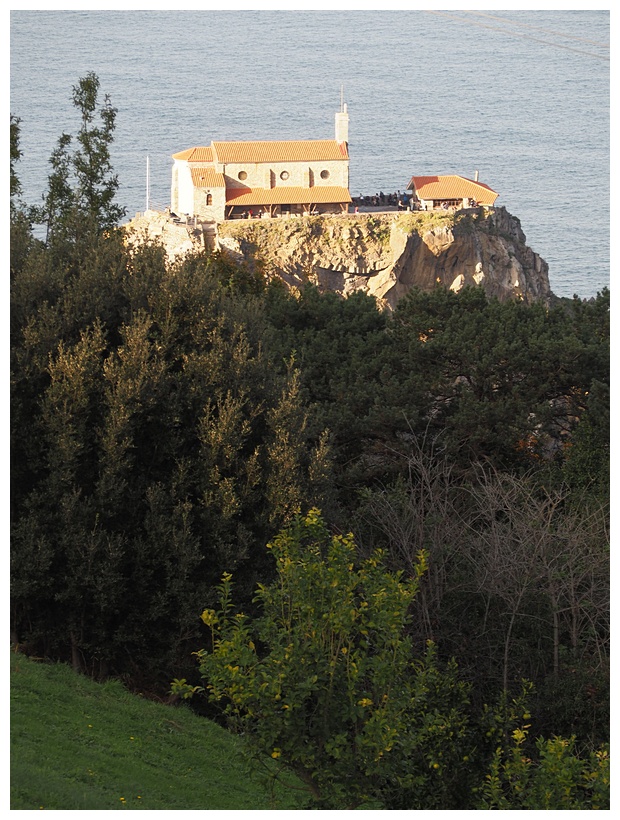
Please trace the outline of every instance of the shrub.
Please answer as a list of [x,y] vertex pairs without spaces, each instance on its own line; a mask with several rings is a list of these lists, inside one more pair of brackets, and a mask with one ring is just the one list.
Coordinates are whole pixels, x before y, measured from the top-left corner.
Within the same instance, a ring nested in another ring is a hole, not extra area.
[[223,702],[232,725],[252,740],[257,756],[267,753],[300,776],[322,808],[352,808],[369,801],[387,808],[446,808],[458,800],[455,779],[460,772],[467,729],[467,688],[457,681],[454,664],[440,671],[432,643],[420,657],[413,659],[411,640],[406,635],[409,608],[425,568],[425,555],[419,554],[413,581],[385,571],[379,553],[358,564],[353,535],[329,535],[318,510],[313,510],[279,534],[268,547],[276,561],[277,579],[269,586],[259,585],[256,597],[261,613],[255,621],[233,610],[231,575],[223,576],[219,610],[205,610],[201,618],[212,629],[212,650],[199,652],[200,668],[212,700]]

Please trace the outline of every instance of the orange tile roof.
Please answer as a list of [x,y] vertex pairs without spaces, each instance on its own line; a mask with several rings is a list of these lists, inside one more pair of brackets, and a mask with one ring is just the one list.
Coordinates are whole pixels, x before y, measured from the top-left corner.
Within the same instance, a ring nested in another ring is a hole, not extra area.
[[226,191],[227,204],[243,206],[260,205],[295,204],[317,204],[348,203],[352,201],[348,189],[335,186],[315,186],[308,188],[289,186],[279,186],[271,189],[257,188],[252,189],[246,188],[231,188]]
[[458,175],[447,175],[443,176],[415,176],[411,178],[407,190],[413,190],[421,200],[442,200],[469,198],[474,199],[481,204],[492,205],[499,195],[486,184],[473,181]]
[[347,145],[333,140],[307,140],[305,141],[270,141],[226,142],[216,141],[212,143],[216,160],[221,163],[235,163],[246,162],[250,163],[275,162],[323,161],[348,159]]
[[214,168],[206,167],[200,167],[198,168],[191,168],[191,176],[193,185],[198,188],[225,187],[226,185],[224,175],[215,171]]
[[204,147],[193,147],[172,155],[173,159],[184,160],[194,162],[213,162],[213,155],[212,148],[203,146]]

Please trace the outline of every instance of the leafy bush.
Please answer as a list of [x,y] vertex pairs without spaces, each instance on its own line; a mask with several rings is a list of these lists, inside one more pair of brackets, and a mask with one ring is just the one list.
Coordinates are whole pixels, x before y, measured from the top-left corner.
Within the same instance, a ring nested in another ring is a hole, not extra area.
[[515,729],[512,735],[512,743],[509,747],[497,749],[482,792],[482,798],[478,808],[502,810],[509,809],[555,810],[578,809],[609,809],[610,762],[608,748],[604,747],[589,754],[586,760],[579,758],[575,752],[575,739],[553,737],[549,739],[539,738],[535,743],[536,755],[529,756],[526,750],[527,727]]
[[212,700],[223,701],[232,725],[252,740],[257,755],[269,754],[302,778],[321,807],[350,809],[370,800],[386,808],[456,808],[456,779],[461,772],[467,739],[467,687],[458,681],[453,663],[440,671],[432,644],[415,660],[407,633],[408,611],[425,568],[425,555],[419,554],[414,580],[385,571],[378,553],[358,564],[353,535],[330,536],[316,508],[279,534],[268,547],[276,560],[277,578],[271,585],[259,585],[256,598],[262,614],[255,620],[233,610],[230,575],[223,576],[219,610],[205,610],[201,618],[212,629],[212,649],[199,652],[200,668]]

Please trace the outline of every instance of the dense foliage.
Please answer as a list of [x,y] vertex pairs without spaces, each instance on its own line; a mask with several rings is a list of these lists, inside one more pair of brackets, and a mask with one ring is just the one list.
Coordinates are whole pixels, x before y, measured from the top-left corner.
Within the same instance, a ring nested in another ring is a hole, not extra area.
[[[265,543],[314,507],[321,511],[328,542],[355,552],[356,567],[380,551],[385,578],[416,585],[403,625],[402,646],[421,660],[430,640],[441,685],[455,675],[468,686],[468,710],[478,715],[503,692],[514,696],[524,678],[533,682],[531,735],[575,737],[579,754],[608,741],[609,585],[609,292],[589,301],[560,299],[551,307],[490,299],[479,289],[409,293],[390,316],[361,292],[345,300],[309,287],[298,295],[217,253],[200,253],[171,264],[156,244],[126,247],[113,198],[118,182],[108,162],[116,109],[97,103],[98,79],[90,74],[73,89],[81,126],[73,154],[71,136],[63,134],[51,158],[49,186],[40,209],[21,203],[18,173],[20,120],[11,117],[11,256],[12,640],[48,657],[72,659],[74,666],[98,675],[115,674],[162,692],[174,676],[199,684],[193,654],[214,639],[199,613],[217,606],[222,573],[234,573],[236,602],[253,618],[267,602],[252,597],[258,583],[268,590],[279,569]],[[256,645],[265,670],[271,659],[268,642]],[[426,555],[427,571],[418,579],[419,553]],[[45,225],[45,242],[32,229],[37,221]],[[508,763],[497,760],[497,783]],[[355,532],[355,547],[341,534]]]
[[[211,631],[211,650],[198,651],[200,667],[211,700],[223,703],[231,725],[245,737],[257,759],[268,754],[305,782],[318,808],[357,808],[360,804],[385,809],[510,809],[609,808],[609,753],[605,746],[580,757],[573,739],[553,738],[528,744],[527,684],[516,698],[503,697],[492,709],[472,710],[469,699],[470,687],[459,678],[455,661],[442,665],[430,640],[423,654],[413,651],[410,628],[411,606],[427,567],[424,551],[416,556],[413,578],[386,570],[380,551],[359,562],[353,535],[330,535],[317,509],[299,517],[267,546],[275,558],[277,577],[270,585],[259,584],[256,595],[260,617],[253,619],[233,608],[231,574],[222,576],[219,609],[205,609],[201,618]],[[185,697],[201,689],[176,679],[171,690]]]
[[259,754],[267,753],[289,766],[309,787],[315,798],[329,808],[352,807],[378,798],[385,807],[419,809],[458,807],[465,801],[460,789],[464,751],[470,752],[471,737],[467,737],[466,687],[457,681],[454,664],[441,672],[436,665],[432,644],[414,668],[411,663],[412,647],[406,629],[410,604],[416,592],[418,576],[424,571],[424,554],[419,554],[414,579],[384,571],[379,553],[358,564],[353,536],[330,536],[317,510],[296,521],[268,546],[276,560],[277,578],[271,585],[259,585],[257,596],[262,616],[255,622],[232,610],[230,575],[224,576],[218,610],[205,610],[201,618],[212,630],[213,652],[199,652],[201,669],[214,700],[225,698],[235,727],[255,742]]

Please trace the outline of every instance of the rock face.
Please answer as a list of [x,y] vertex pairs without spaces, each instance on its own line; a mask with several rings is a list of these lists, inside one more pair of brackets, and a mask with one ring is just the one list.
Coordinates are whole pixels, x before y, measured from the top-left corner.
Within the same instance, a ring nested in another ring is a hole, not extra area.
[[299,289],[309,281],[324,291],[333,291],[346,297],[359,289],[374,296],[382,307],[393,308],[401,297],[413,287],[429,290],[442,286],[457,291],[468,285],[481,285],[488,295],[504,300],[517,298],[529,303],[538,300],[548,303],[552,295],[549,287],[547,263],[528,247],[519,220],[502,208],[490,209],[471,209],[452,214],[440,212],[418,213],[369,213],[261,220],[236,220],[218,224],[216,241],[205,242],[217,250],[260,266],[267,277],[282,279],[290,289]]
[[138,215],[124,226],[125,236],[129,244],[147,241],[155,241],[162,245],[168,258],[172,260],[179,258],[189,252],[205,250],[205,233],[202,225],[175,221],[169,214],[150,210]]
[[425,213],[365,214],[297,219],[227,222],[218,226],[218,244],[222,250],[242,258],[260,260],[267,275],[280,277],[293,289],[310,280],[322,290],[330,290],[346,296],[359,289],[374,295],[382,306],[392,308],[412,286],[428,291],[439,285],[458,291],[467,285],[481,285],[488,294],[501,300],[517,298],[529,303],[536,300],[550,301],[547,263],[528,247],[519,221],[502,207],[489,211],[479,209],[459,212],[455,214]]

